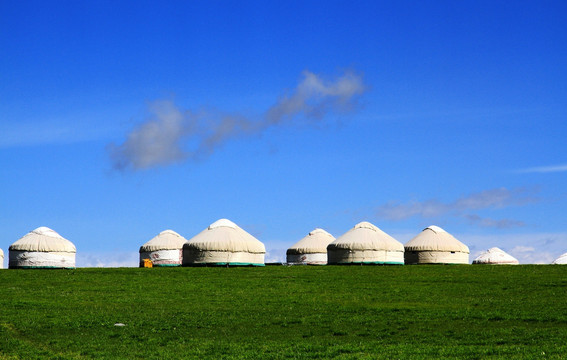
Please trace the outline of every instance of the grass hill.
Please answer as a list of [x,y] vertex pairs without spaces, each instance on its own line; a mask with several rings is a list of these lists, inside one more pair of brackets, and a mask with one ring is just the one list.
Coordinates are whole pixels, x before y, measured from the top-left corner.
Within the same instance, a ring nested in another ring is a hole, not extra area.
[[0,359],[56,359],[121,358],[125,359],[222,358],[252,359],[397,358],[563,358],[567,353],[567,266],[352,266],[236,268],[192,268],[37,270],[0,270]]

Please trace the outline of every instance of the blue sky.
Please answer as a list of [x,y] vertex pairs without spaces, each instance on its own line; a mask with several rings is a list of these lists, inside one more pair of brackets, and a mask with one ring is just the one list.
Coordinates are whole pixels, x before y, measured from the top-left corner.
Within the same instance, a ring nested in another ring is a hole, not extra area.
[[229,218],[267,244],[268,260],[283,260],[286,248],[318,226],[338,237],[360,221],[370,221],[404,243],[430,224],[440,225],[471,247],[471,255],[497,245],[527,262],[549,262],[567,250],[567,146],[564,140],[567,129],[567,3],[560,1],[332,2],[204,2],[196,5],[185,2],[0,2],[0,246],[6,253],[9,245],[38,226],[48,226],[76,244],[78,266],[136,265],[138,247],[164,229],[173,229],[189,239],[218,218]]

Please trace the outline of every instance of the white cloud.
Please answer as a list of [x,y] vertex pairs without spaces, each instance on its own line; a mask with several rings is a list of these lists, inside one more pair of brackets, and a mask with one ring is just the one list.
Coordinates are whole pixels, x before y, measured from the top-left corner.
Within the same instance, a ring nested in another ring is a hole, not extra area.
[[509,250],[510,254],[518,259],[520,263],[529,264],[549,264],[558,257],[553,254],[553,253],[540,250],[538,252],[534,247],[522,246],[517,246]]
[[523,169],[522,169],[517,172],[524,173],[543,173],[562,172],[566,172],[567,170],[567,164],[562,164],[564,165],[545,166],[541,167],[535,167]]
[[76,258],[76,266],[79,267],[139,267],[139,252],[123,252],[119,251],[115,252],[86,252],[82,251],[77,253]]
[[276,249],[266,249],[265,259],[265,263],[285,263],[286,261],[286,249],[283,249],[280,248]]
[[140,170],[160,166],[165,166],[188,159],[201,159],[213,153],[216,149],[232,139],[264,132],[266,129],[288,123],[300,115],[302,120],[309,119],[321,120],[329,111],[345,111],[353,108],[357,96],[362,94],[365,90],[361,76],[348,72],[333,81],[327,81],[310,72],[304,71],[302,80],[290,94],[279,99],[259,120],[253,121],[241,115],[229,114],[211,111],[196,113],[179,109],[172,101],[157,101],[150,104],[150,118],[130,132],[122,144],[109,144],[108,149],[113,168],[120,170]]

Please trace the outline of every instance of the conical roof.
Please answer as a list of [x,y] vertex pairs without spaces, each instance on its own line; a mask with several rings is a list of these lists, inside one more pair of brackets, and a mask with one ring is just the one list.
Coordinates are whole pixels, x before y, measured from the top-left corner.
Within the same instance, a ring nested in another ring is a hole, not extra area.
[[265,248],[264,244],[229,220],[225,219],[220,219],[213,223],[207,228],[188,241],[184,246],[201,250],[216,251],[240,252],[259,253],[265,253]]
[[404,246],[392,237],[384,232],[374,225],[368,222],[360,222],[347,232],[328,245],[328,249],[370,250],[404,251]]
[[496,247],[493,247],[484,252],[474,260],[473,259],[473,264],[519,264],[518,260],[504,251]]
[[567,264],[567,253],[560,255],[556,260],[555,259],[552,263],[552,264],[561,265]]
[[172,230],[166,230],[161,232],[156,236],[141,246],[139,252],[145,252],[163,250],[169,250],[182,249],[183,245],[187,240],[176,232]]
[[469,253],[469,249],[466,245],[459,241],[450,234],[441,228],[433,225],[424,229],[422,232],[405,244],[405,251],[445,251]]
[[327,253],[327,247],[330,243],[334,241],[335,239],[331,234],[320,228],[317,228],[312,231],[306,236],[296,243],[289,248],[286,253],[288,255],[300,254],[323,253]]
[[50,228],[44,227],[40,227],[30,232],[12,244],[9,248],[10,251],[22,251],[45,252],[66,252],[75,253],[76,249],[73,243],[66,239]]

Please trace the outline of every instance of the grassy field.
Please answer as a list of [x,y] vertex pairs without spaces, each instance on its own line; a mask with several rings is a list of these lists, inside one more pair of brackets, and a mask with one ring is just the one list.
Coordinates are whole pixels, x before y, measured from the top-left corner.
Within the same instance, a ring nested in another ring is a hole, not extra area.
[[263,268],[190,268],[35,270],[0,270],[0,359],[58,358],[63,359],[112,358],[136,359],[193,358],[307,358],[369,358],[471,358],[567,358],[567,266],[363,266],[289,267],[276,266]]

